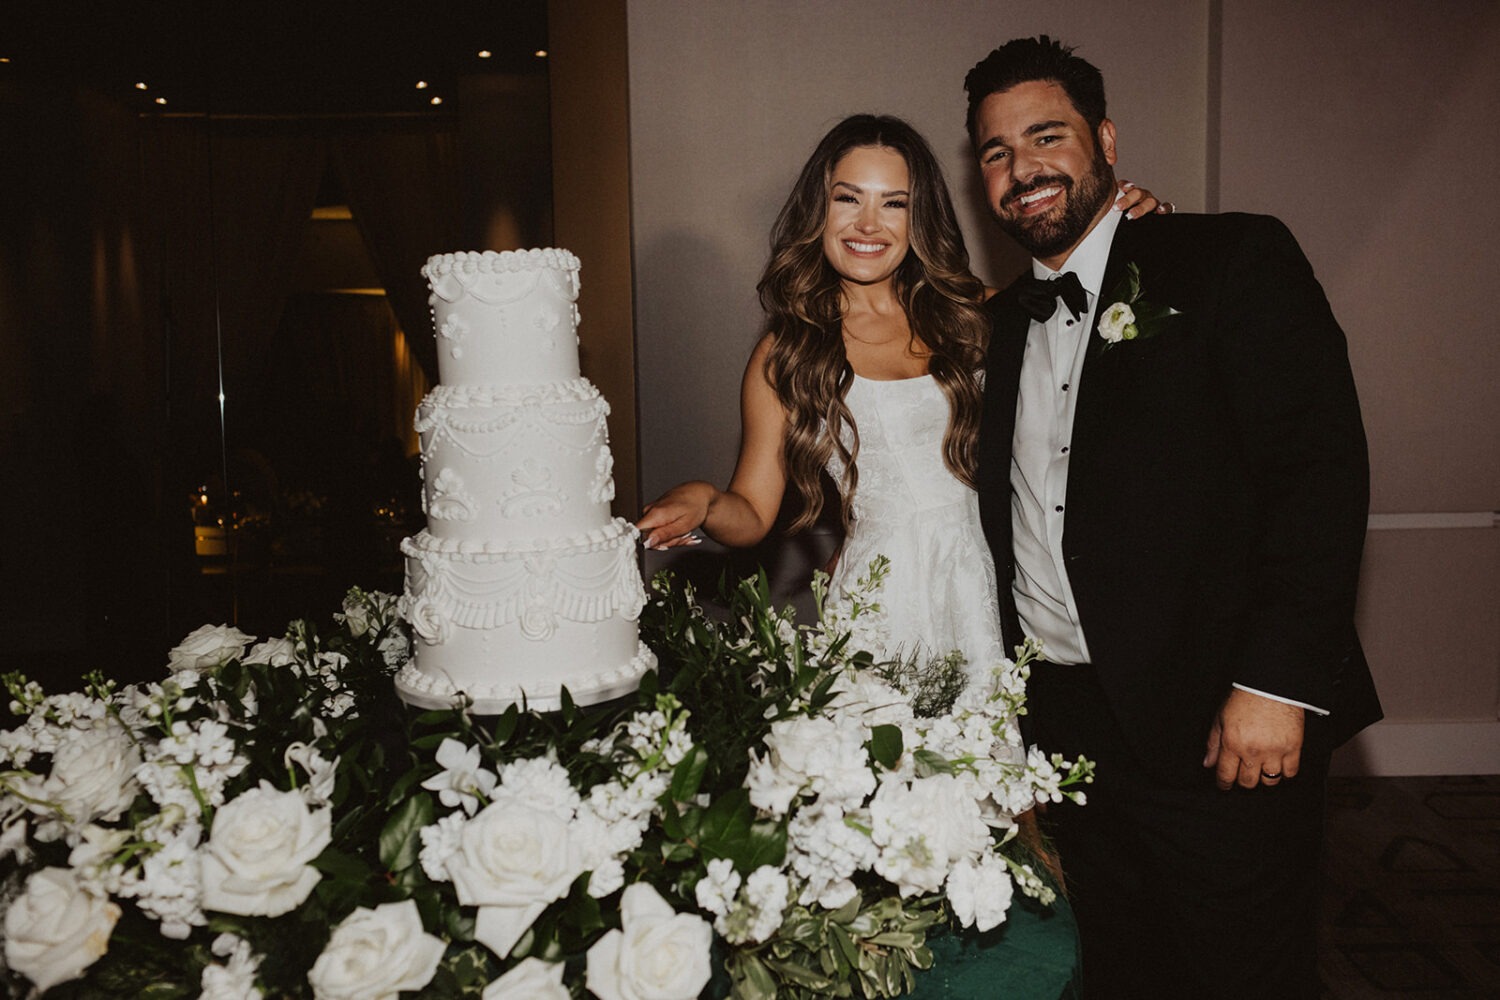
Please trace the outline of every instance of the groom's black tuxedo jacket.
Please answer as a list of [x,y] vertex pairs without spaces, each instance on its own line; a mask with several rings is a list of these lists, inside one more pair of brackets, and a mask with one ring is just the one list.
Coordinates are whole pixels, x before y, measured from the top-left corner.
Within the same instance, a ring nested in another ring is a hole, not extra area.
[[[1277,219],[1248,215],[1168,215],[1121,222],[1114,239],[1076,400],[1065,509],[1064,558],[1090,655],[1126,738],[1145,764],[1184,774],[1198,770],[1212,716],[1234,683],[1332,710],[1321,730],[1333,747],[1381,716],[1378,700],[1352,625],[1368,502],[1366,443],[1343,335],[1297,241]],[[1007,642],[1020,634],[1009,587],[1013,575],[1010,468],[1019,375],[1029,322],[1011,286],[988,304],[993,321],[977,473],[982,516],[1000,576]],[[1157,336],[1105,346],[1096,325],[1130,262],[1139,267],[1142,300],[1181,311]]]

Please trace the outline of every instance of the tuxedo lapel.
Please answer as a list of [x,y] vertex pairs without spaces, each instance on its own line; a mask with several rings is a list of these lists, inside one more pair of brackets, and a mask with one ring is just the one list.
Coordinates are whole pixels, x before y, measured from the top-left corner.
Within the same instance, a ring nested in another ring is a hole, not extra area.
[[1020,375],[1031,317],[1020,307],[1014,289],[1010,288],[999,294],[990,306],[994,321],[986,375],[990,404],[987,408],[985,433],[994,448],[1008,455],[1013,434]]

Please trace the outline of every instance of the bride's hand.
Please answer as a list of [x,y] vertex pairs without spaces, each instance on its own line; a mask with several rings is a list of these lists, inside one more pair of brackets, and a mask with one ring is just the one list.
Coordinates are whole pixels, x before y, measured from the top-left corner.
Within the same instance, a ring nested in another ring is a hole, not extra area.
[[1141,188],[1126,180],[1118,181],[1119,191],[1114,207],[1126,213],[1126,219],[1137,219],[1147,214],[1171,214],[1175,209],[1173,203],[1161,201],[1147,189]]
[[643,545],[648,549],[662,549],[699,544],[703,539],[694,533],[707,519],[709,506],[717,492],[716,488],[708,482],[696,481],[681,484],[646,506],[635,526],[641,531]]

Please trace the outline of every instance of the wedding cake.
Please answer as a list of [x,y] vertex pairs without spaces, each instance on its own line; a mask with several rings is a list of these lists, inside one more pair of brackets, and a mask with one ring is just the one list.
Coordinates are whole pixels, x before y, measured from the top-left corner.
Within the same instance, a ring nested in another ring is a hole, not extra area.
[[424,398],[417,412],[427,529],[401,543],[407,571],[400,611],[416,633],[415,656],[397,675],[396,688],[406,702],[426,708],[448,707],[461,692],[480,714],[496,714],[515,702],[546,711],[560,707],[562,687],[581,705],[631,692],[656,659],[638,638],[637,619],[645,600],[636,554],[637,531],[629,522],[609,515],[614,488],[606,424],[609,405],[579,370],[577,334],[579,261],[564,249],[522,251],[453,253],[431,257],[421,272],[428,281],[439,356],[439,384]]

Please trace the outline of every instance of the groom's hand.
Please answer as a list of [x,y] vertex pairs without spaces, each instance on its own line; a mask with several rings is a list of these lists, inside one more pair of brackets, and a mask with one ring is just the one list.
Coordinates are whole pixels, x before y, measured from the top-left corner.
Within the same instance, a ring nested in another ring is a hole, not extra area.
[[1231,691],[1216,717],[1208,737],[1204,766],[1215,768],[1218,787],[1226,791],[1236,784],[1248,789],[1260,784],[1271,786],[1298,773],[1304,726],[1303,708],[1235,688]]

